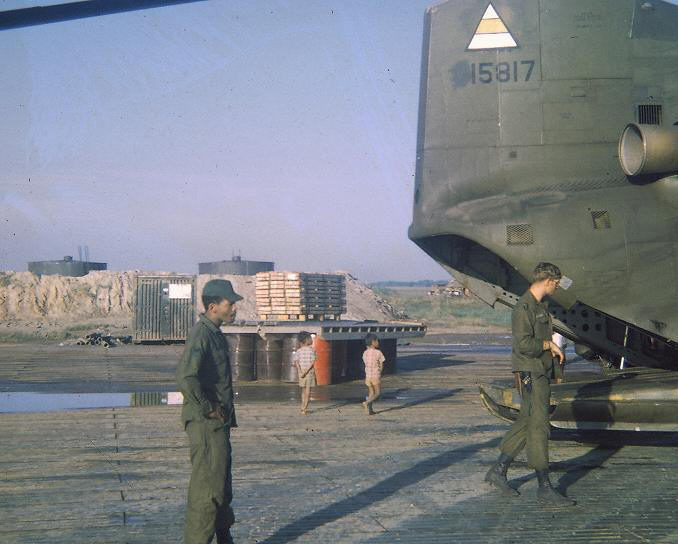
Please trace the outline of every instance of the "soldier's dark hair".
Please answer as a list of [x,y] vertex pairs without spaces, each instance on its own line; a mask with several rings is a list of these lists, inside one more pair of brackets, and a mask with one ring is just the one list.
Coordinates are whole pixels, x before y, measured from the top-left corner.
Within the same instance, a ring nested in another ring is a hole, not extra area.
[[378,340],[378,336],[376,334],[370,333],[368,334],[367,334],[364,340],[365,344],[366,347],[370,347],[372,343],[374,340]]
[[306,331],[302,331],[297,334],[297,342],[298,346],[302,346],[306,344],[308,341],[312,339],[312,334]]
[[205,311],[207,311],[209,307],[210,304],[219,304],[224,300],[226,300],[226,297],[218,296],[201,296],[201,298]]
[[562,278],[562,274],[559,268],[555,265],[551,263],[545,262],[539,262],[535,268],[533,274],[533,284],[541,281],[550,279],[555,280],[559,280]]

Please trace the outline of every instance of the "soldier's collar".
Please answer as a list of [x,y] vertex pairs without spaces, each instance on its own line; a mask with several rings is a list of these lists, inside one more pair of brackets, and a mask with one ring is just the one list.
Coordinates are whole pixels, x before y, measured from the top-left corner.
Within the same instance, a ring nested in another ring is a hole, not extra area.
[[217,333],[221,332],[219,328],[208,318],[203,314],[201,314],[200,317],[200,322],[201,322],[205,325],[213,332]]

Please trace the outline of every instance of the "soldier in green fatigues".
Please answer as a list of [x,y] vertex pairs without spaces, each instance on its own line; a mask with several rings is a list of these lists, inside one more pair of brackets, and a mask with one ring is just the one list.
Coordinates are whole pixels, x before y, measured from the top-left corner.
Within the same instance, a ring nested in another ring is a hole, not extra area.
[[210,280],[205,284],[202,295],[205,312],[190,333],[177,369],[177,383],[184,397],[182,412],[182,422],[189,439],[192,470],[189,486],[184,534],[186,544],[209,544],[216,533],[218,544],[234,543],[229,529],[235,520],[230,504],[232,497],[230,428],[237,427],[233,399],[233,389],[227,343],[219,328],[224,322],[231,323],[235,317],[235,303],[243,298],[234,292],[231,283],[225,280]]
[[[549,477],[549,463],[548,454],[550,387],[551,380],[555,378],[564,359],[563,351],[551,340],[553,332],[551,319],[542,300],[545,296],[554,294],[562,276],[558,267],[550,263],[539,263],[534,271],[532,284],[515,305],[512,315],[512,370],[518,373],[521,384],[522,403],[519,416],[500,444],[501,454],[497,462],[490,469],[484,479],[506,495],[520,495],[508,483],[506,475],[511,462],[522,449],[526,447],[528,466],[535,469],[539,485],[537,493],[538,500],[548,504],[565,506],[575,504],[552,488]],[[559,361],[554,364],[554,357]]]

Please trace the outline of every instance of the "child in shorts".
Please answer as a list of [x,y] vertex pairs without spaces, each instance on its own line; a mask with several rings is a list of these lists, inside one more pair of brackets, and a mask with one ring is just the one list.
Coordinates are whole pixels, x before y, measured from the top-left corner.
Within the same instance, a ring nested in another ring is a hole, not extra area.
[[366,414],[371,416],[375,413],[372,409],[372,403],[379,398],[381,390],[381,375],[385,358],[383,354],[379,349],[379,338],[374,334],[370,333],[365,338],[365,342],[366,348],[363,354],[363,361],[365,365],[365,383],[368,389],[368,398],[362,403]]
[[310,400],[311,388],[316,385],[316,381],[314,365],[317,358],[316,353],[312,346],[313,342],[313,338],[311,334],[305,331],[298,333],[298,347],[293,356],[293,364],[297,369],[299,386],[304,389],[302,390],[301,414],[307,414],[307,408]]

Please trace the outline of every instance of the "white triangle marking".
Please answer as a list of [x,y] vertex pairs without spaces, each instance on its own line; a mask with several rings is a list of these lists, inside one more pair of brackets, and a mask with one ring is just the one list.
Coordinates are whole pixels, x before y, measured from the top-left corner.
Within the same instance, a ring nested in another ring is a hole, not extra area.
[[[517,43],[503,21],[499,16],[491,3],[490,3],[477,27],[473,37],[467,49],[468,50],[511,48],[517,47]],[[496,21],[497,30],[502,30],[502,32],[492,32],[487,29],[484,32],[479,29],[483,25],[483,21]]]
[[492,5],[493,4],[490,4],[482,18],[483,19],[496,19],[500,18]]

